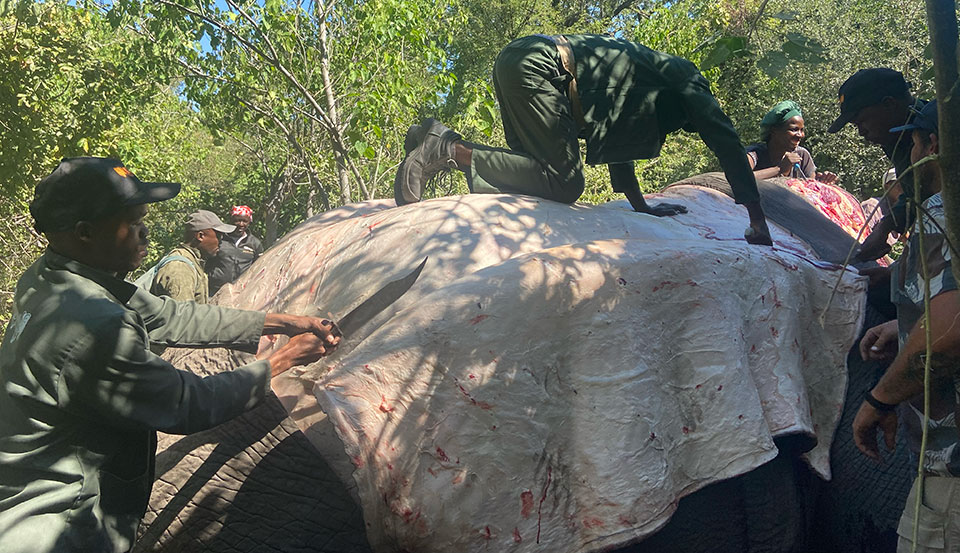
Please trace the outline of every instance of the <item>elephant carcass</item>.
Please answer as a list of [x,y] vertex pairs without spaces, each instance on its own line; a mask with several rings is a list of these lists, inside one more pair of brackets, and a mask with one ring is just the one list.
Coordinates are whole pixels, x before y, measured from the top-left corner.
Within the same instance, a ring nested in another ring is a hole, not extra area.
[[[325,458],[324,470],[356,485],[371,546],[377,551],[596,551],[639,540],[666,523],[679,498],[714,482],[749,471],[776,456],[774,436],[803,435],[819,444],[807,454],[812,468],[827,477],[829,444],[843,400],[845,356],[859,328],[866,282],[854,273],[820,262],[806,243],[774,226],[775,248],[749,246],[741,239],[746,213],[719,192],[683,185],[662,196],[688,205],[689,215],[660,219],[631,212],[625,201],[598,206],[566,205],[520,196],[471,196],[444,198],[389,210],[393,202],[375,201],[334,210],[304,223],[263,256],[239,281],[218,294],[217,302],[252,309],[342,315],[383,284],[429,256],[430,262],[415,286],[325,360],[274,380],[274,389],[294,422]],[[174,543],[183,513],[204,500],[169,502],[159,499],[147,520],[147,543]],[[244,481],[226,482],[208,503],[224,508],[243,493]],[[299,471],[291,476],[301,490],[323,497],[324,481]],[[209,371],[208,353],[190,352],[180,362]],[[159,467],[161,481],[176,489],[177,462]],[[204,530],[211,534],[231,526],[229,514]],[[158,484],[154,498],[171,491]],[[187,441],[165,437],[166,445]]]

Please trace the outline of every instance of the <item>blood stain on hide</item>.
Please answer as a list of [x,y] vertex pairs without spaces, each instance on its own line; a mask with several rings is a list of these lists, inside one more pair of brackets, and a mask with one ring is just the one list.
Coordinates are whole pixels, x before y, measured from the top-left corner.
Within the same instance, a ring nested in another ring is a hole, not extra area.
[[601,528],[605,526],[604,522],[597,518],[593,517],[582,520],[584,527],[589,528],[601,527]]
[[522,538],[517,527],[515,527],[513,531],[513,538],[515,542],[516,543],[520,543],[522,542]]
[[484,539],[489,540],[493,537],[490,529],[488,525],[485,528]]
[[699,284],[689,279],[684,282],[662,281],[659,285],[654,287],[651,291],[655,292],[661,289],[673,289],[682,286],[690,286],[695,287]]
[[547,472],[547,479],[544,485],[541,497],[538,506],[538,516],[537,533],[536,544],[540,543],[542,517],[542,506],[546,498],[552,479],[552,467],[548,467]]
[[618,284],[622,286],[627,284],[626,280],[621,277],[617,279]]
[[359,456],[353,456],[351,459],[353,465],[358,468],[362,468],[364,465],[362,458],[358,455]]
[[472,397],[470,393],[461,385],[457,382],[457,386],[461,392],[472,404],[477,406],[485,410],[489,410],[494,407],[490,404],[483,401],[479,401]]
[[469,320],[470,325],[475,325],[479,323],[488,318],[489,318],[489,315],[481,314]]
[[437,446],[436,451],[438,459],[445,462],[449,462],[450,460],[444,450]]
[[521,501],[521,516],[524,518],[528,518],[532,513],[534,505],[533,502],[533,496],[532,491],[526,490],[521,493],[520,497]]
[[770,330],[773,337],[775,338],[779,336],[779,331],[774,327],[770,327]]
[[723,387],[724,386],[720,385],[717,387],[717,391],[722,391]]
[[381,412],[388,413],[396,409],[388,403],[387,398],[383,395],[381,395],[382,400],[379,406],[379,409]]
[[651,432],[649,438],[652,441],[656,439],[656,436],[654,432]]
[[683,426],[682,429],[683,434],[689,434],[690,430],[687,426]]

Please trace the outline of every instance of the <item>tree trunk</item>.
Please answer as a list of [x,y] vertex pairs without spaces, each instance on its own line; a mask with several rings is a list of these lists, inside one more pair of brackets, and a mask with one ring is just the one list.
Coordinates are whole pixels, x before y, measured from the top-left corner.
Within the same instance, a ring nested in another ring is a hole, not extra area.
[[[327,116],[334,133],[341,133],[336,99],[330,75],[330,57],[327,39],[327,28],[322,18],[319,25],[319,33],[321,68],[321,73],[327,109]],[[351,202],[350,173],[345,155],[339,148],[334,148],[334,155],[339,184],[341,206]],[[323,13],[326,2],[318,2],[318,11]]]
[[[958,30],[955,0],[926,0],[927,19],[931,37],[936,84],[939,119],[939,164],[941,173],[942,193],[947,223],[947,236],[955,246],[960,246],[960,155],[960,89],[958,78]],[[960,279],[960,263],[954,262],[951,267],[955,278]]]

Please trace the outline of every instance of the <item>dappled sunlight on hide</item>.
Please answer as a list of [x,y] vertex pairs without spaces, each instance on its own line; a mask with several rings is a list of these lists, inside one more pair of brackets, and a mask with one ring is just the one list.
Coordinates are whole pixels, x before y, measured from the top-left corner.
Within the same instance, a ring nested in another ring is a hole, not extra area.
[[[860,325],[866,281],[850,271],[825,263],[790,230],[771,225],[775,248],[748,246],[743,238],[747,212],[716,191],[683,185],[654,197],[687,205],[690,213],[667,219],[633,213],[625,200],[598,206],[566,205],[526,196],[480,195],[439,198],[398,208],[380,199],[331,211],[305,222],[262,256],[247,273],[216,296],[215,302],[240,307],[339,317],[428,256],[424,272],[407,293],[343,342],[330,357],[275,378],[272,387],[288,412],[342,480],[354,480],[375,551],[528,551],[585,552],[623,545],[654,532],[670,518],[679,499],[711,483],[747,472],[777,455],[774,437],[800,433],[818,445],[806,455],[815,472],[829,477],[828,449],[843,398],[846,356]],[[822,329],[815,319],[825,305],[838,270],[844,273]]]

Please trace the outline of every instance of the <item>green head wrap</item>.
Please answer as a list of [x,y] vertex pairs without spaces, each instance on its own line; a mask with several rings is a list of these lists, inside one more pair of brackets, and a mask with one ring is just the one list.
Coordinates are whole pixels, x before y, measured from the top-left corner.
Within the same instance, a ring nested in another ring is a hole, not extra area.
[[768,138],[772,128],[784,123],[790,119],[798,116],[802,117],[802,112],[800,108],[794,101],[786,100],[778,103],[764,116],[761,122],[762,136],[765,142]]

